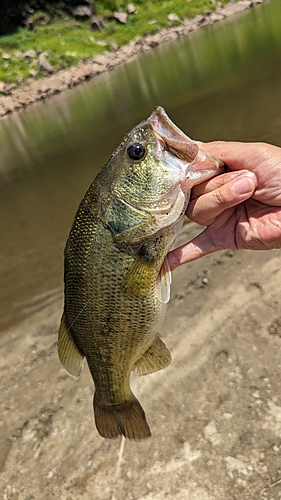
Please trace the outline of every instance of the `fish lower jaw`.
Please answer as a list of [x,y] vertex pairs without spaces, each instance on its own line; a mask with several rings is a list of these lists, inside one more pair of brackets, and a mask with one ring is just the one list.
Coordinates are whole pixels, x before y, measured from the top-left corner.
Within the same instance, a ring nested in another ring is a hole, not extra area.
[[196,185],[207,180],[212,178],[221,173],[220,171],[214,171],[213,169],[207,170],[202,170],[196,174],[189,177],[180,182],[180,186],[182,191],[186,194]]

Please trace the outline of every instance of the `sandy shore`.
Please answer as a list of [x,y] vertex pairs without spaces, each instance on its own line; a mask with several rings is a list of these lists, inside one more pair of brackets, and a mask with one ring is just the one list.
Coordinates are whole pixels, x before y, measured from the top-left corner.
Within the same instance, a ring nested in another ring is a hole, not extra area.
[[[57,332],[63,301],[12,328],[0,340],[0,375],[1,379],[0,420],[0,497],[4,500],[237,500],[279,500],[281,492],[281,383],[280,250],[263,252],[220,252],[178,269],[173,274],[172,296],[165,325],[161,333],[172,354],[172,364],[163,371],[144,377],[133,377],[132,384],[134,392],[144,407],[153,436],[142,442],[126,442],[123,458],[118,462],[120,440],[103,440],[96,431],[93,413],[93,383],[86,365],[77,381],[68,376],[61,367],[56,350]],[[184,227],[178,243],[191,239],[198,229],[194,223]]]
[[190,20],[187,20],[178,26],[163,30],[153,36],[140,37],[134,40],[127,45],[121,47],[114,52],[105,52],[92,58],[91,60],[79,64],[66,70],[61,70],[56,73],[39,80],[29,79],[27,83],[16,89],[11,89],[8,94],[0,96],[0,117],[12,112],[26,107],[29,105],[38,101],[47,99],[51,95],[61,92],[95,76],[99,74],[112,69],[119,65],[128,61],[139,54],[150,50],[159,45],[200,29],[200,28],[222,20],[228,17],[239,13],[246,9],[262,3],[269,0],[241,0],[237,2],[231,2],[225,6],[219,7],[214,11],[209,11]]

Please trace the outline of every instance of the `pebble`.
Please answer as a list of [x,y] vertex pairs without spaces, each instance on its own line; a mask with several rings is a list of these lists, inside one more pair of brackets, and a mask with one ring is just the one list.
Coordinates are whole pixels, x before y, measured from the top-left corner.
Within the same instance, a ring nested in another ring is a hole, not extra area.
[[180,21],[180,20],[177,14],[172,13],[171,12],[168,16],[169,21],[175,22],[176,21]]
[[252,393],[252,396],[257,399],[261,398],[260,397],[260,392],[258,391],[256,391]]
[[21,54],[23,58],[33,58],[37,56],[37,54],[35,50],[33,49],[31,49]]
[[43,54],[42,54],[39,59],[39,69],[44,71],[48,73],[52,73],[54,70],[53,66],[50,63]]
[[126,8],[126,9],[128,13],[128,14],[132,14],[137,12],[137,9],[134,4],[130,3],[129,3]]
[[128,14],[124,12],[114,12],[113,17],[115,19],[120,23],[122,24],[126,24],[128,19]]

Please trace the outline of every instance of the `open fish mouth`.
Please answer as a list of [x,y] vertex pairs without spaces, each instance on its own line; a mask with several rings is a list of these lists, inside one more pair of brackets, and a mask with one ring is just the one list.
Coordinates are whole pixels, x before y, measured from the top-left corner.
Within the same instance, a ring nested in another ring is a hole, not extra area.
[[190,163],[197,157],[199,151],[199,147],[197,143],[191,139],[172,122],[162,107],[159,106],[154,109],[148,120],[157,136],[165,143],[165,148],[175,156]]
[[184,178],[181,182],[181,187],[183,191],[188,191],[196,184],[208,179],[225,171],[225,164],[223,162],[201,148],[199,143],[190,138],[172,122],[162,107],[158,106],[154,110],[148,119],[148,121],[157,137],[163,142],[164,148],[171,156],[181,161],[176,166],[180,166],[184,172]]

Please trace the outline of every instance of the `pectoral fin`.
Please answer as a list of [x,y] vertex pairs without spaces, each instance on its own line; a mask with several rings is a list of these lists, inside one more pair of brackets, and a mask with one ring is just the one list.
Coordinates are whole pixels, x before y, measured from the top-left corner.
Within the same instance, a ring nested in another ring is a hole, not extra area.
[[153,343],[141,358],[135,363],[134,368],[139,376],[148,374],[162,369],[166,367],[170,364],[171,360],[171,355],[168,349],[162,340],[157,336]]
[[66,325],[64,316],[63,315],[61,322],[59,330],[58,339],[58,352],[59,358],[66,371],[76,379],[80,376],[84,360],[84,356],[78,348],[71,337],[69,333]]
[[160,301],[161,302],[165,304],[169,302],[170,298],[170,287],[172,279],[171,276],[171,272],[168,264],[166,260],[163,263],[158,276],[157,279],[157,294]]
[[142,257],[137,256],[124,278],[123,285],[123,291],[129,295],[138,296],[144,295],[149,291],[155,277],[156,272],[155,269],[155,265],[153,261],[144,261]]

